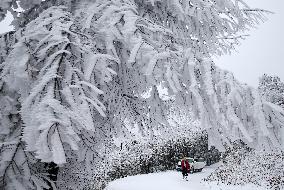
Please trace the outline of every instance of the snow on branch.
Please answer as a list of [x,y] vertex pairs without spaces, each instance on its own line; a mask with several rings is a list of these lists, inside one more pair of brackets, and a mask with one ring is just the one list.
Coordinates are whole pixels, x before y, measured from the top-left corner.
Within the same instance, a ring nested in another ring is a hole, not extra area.
[[[23,138],[26,143],[27,150],[35,152],[38,159],[47,162],[53,162],[61,164],[66,162],[65,152],[63,147],[65,143],[69,144],[73,150],[77,150],[79,138],[79,131],[81,127],[88,130],[93,130],[94,114],[96,109],[99,114],[104,115],[105,108],[99,97],[103,92],[96,85],[108,81],[115,72],[108,68],[109,63],[104,63],[104,67],[100,64],[95,64],[95,60],[89,60],[84,64],[84,58],[83,53],[87,55],[94,54],[94,56],[116,60],[106,55],[98,55],[90,50],[87,53],[83,43],[81,46],[75,44],[81,43],[79,37],[74,33],[69,31],[74,22],[70,13],[65,11],[65,7],[52,7],[45,11],[36,19],[27,25],[27,28],[5,63],[4,72],[3,76],[6,81],[5,82],[21,92],[22,98],[22,107],[21,111],[25,125],[23,132]],[[12,85],[13,81],[17,80],[26,81],[26,85]],[[88,72],[88,81],[78,71]],[[97,75],[102,75],[100,82],[93,77]],[[21,63],[23,69],[21,73],[16,70],[19,69],[19,63]],[[86,69],[83,66],[87,64],[93,66]],[[31,74],[27,68],[34,68]],[[21,60],[15,59],[16,56],[21,58]],[[76,88],[69,88],[72,86],[76,86]],[[101,59],[98,63],[105,60]],[[91,106],[94,106],[95,111]]]
[[[98,32],[97,36],[106,36],[103,40],[107,53],[120,59],[120,63],[116,68],[118,84],[113,83],[116,89],[106,89],[105,95],[112,97],[112,92],[119,96],[113,97],[117,100],[110,101],[109,107],[119,107],[114,113],[115,117],[130,118],[143,125],[148,120],[146,108],[152,108],[153,104],[145,106],[133,102],[126,104],[124,94],[139,97],[139,91],[150,91],[156,88],[159,84],[163,83],[170,94],[187,98],[186,105],[191,106],[197,117],[201,122],[204,128],[208,129],[210,142],[217,141],[217,138],[223,139],[223,143],[229,143],[222,137],[227,137],[231,140],[241,139],[253,146],[258,143],[265,142],[262,148],[272,149],[282,147],[275,139],[280,139],[274,135],[278,130],[276,126],[271,127],[266,118],[266,113],[263,109],[263,103],[257,91],[239,83],[231,74],[221,70],[212,63],[210,56],[217,53],[230,51],[233,46],[224,39],[230,36],[242,36],[241,32],[254,25],[264,17],[260,14],[249,15],[241,10],[248,7],[244,2],[238,1],[234,3],[228,1],[224,2],[220,0],[215,2],[196,1],[195,3],[187,1],[135,1],[135,5],[131,0],[118,3],[110,1],[99,1],[91,5],[101,10],[97,12],[90,8],[86,14],[86,21],[89,29],[102,28]],[[233,10],[229,13],[220,11]],[[92,19],[87,16],[92,14]],[[210,30],[212,35],[208,36]],[[132,109],[134,103],[136,108]],[[209,135],[211,130],[213,134]]]

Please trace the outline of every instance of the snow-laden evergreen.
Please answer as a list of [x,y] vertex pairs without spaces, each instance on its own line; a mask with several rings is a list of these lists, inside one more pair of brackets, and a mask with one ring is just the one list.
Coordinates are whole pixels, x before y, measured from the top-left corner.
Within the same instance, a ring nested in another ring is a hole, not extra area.
[[[224,160],[224,164],[211,174],[206,180],[211,181],[217,181],[219,185],[221,183],[237,185],[245,185],[251,183],[258,185],[258,188],[277,189],[282,189],[284,184],[284,179],[283,160],[284,156],[283,152],[268,152],[256,151],[248,148],[244,145],[238,145],[228,152],[228,156]],[[284,86],[279,77],[274,77],[264,74],[260,79],[259,85],[258,89],[262,97],[267,101],[266,104],[270,104],[270,106],[274,106],[275,110],[281,110],[283,107],[283,92]],[[280,136],[284,137],[283,126],[278,132]],[[282,107],[276,107],[276,106],[271,103],[281,106]]]
[[280,79],[279,77],[275,76],[270,76],[266,74],[264,74],[260,79],[258,88],[260,92],[260,93],[267,101],[272,103],[278,105],[284,109],[284,84]]
[[[43,163],[40,163],[39,160],[35,159],[33,152],[29,152],[25,150],[25,143],[21,140],[22,126],[23,124],[19,110],[21,106],[18,100],[20,97],[18,93],[12,92],[5,82],[4,84],[1,79],[0,84],[0,151],[0,189],[14,190],[15,189],[35,189],[48,188],[50,185],[55,187],[54,183],[50,181]],[[7,55],[16,41],[14,32],[10,32],[1,36],[1,60],[6,59]]]
[[[36,153],[36,157],[44,162],[54,162],[58,164],[66,163],[66,158],[63,146],[63,142],[67,144],[74,150],[78,150],[78,144],[80,131],[87,130],[94,131],[93,115],[98,115],[105,116],[105,107],[99,99],[99,95],[104,93],[95,86],[97,85],[94,78],[84,76],[83,71],[91,73],[90,75],[100,76],[101,83],[107,82],[114,72],[107,66],[115,60],[110,56],[99,54],[95,54],[90,51],[91,47],[85,47],[77,43],[80,41],[76,32],[70,31],[73,21],[69,13],[62,11],[64,7],[52,7],[47,11],[43,12],[40,17],[28,24],[26,29],[10,54],[6,61],[6,67],[3,68],[2,75],[6,81],[13,89],[21,94],[21,113],[25,126],[23,129],[23,139],[27,144],[27,150]],[[103,63],[89,68],[91,64],[96,61],[97,57],[97,63]],[[89,59],[91,55],[94,59]]]
[[[259,85],[258,89],[261,95],[265,100],[269,102],[270,106],[273,106],[275,110],[280,110],[284,109],[284,84],[280,79],[279,77],[275,76],[271,76],[264,74],[260,79]],[[278,135],[283,138],[281,138],[282,142],[282,146],[284,143],[284,129],[283,124],[281,128],[280,126],[280,131],[277,132],[279,133]]]
[[[278,132],[284,122],[284,110],[262,99],[257,90],[238,82],[231,73],[221,70],[210,60],[213,55],[229,53],[242,37],[243,32],[264,19],[263,10],[251,9],[242,1],[217,0],[213,1],[187,0],[178,1],[166,0],[99,0],[95,1],[85,0],[80,1],[48,0],[42,2],[38,0],[19,0],[19,5],[24,9],[22,13],[14,14],[17,28],[15,44],[7,57],[1,57],[0,70],[0,83],[6,86],[8,93],[17,94],[17,110],[24,125],[13,124],[22,134],[21,142],[26,146],[25,151],[30,152],[42,162],[54,162],[59,165],[66,163],[70,158],[88,163],[98,163],[116,147],[114,140],[118,136],[123,136],[127,139],[133,138],[129,128],[134,127],[147,140],[167,139],[170,135],[169,131],[175,131],[175,126],[166,115],[169,109],[162,97],[163,91],[158,89],[164,88],[175,101],[177,106],[189,110],[208,132],[210,146],[214,145],[224,151],[223,145],[240,138],[253,148],[271,150],[284,149],[282,138]],[[7,0],[0,3],[2,16],[8,10],[15,12],[11,7],[16,8],[17,3],[13,0]],[[1,52],[5,51],[1,44]],[[156,130],[165,132],[158,134]]]

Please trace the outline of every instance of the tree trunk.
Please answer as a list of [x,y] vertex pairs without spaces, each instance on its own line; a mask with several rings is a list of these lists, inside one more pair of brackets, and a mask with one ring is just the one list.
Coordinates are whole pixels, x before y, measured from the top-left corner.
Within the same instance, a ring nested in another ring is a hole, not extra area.
[[58,173],[59,169],[58,165],[53,162],[49,163],[46,163],[45,166],[47,170],[48,174],[48,176],[51,182],[48,181],[49,189],[47,190],[54,190],[51,183],[52,181],[55,185],[56,184],[57,178]]

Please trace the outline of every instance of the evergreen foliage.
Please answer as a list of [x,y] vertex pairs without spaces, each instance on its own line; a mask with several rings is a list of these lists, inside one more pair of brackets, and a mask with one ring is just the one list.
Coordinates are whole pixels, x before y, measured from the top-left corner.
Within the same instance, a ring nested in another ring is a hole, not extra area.
[[279,77],[275,76],[270,76],[266,74],[264,74],[260,79],[258,88],[262,97],[263,97],[268,101],[274,104],[278,105],[284,109],[284,84],[280,79]]

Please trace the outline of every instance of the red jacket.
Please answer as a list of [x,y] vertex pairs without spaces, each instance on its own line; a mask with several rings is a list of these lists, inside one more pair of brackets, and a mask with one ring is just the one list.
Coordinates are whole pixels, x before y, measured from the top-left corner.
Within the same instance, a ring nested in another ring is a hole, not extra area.
[[187,172],[189,172],[190,168],[189,162],[186,160],[182,160],[181,163],[182,170],[186,169]]

